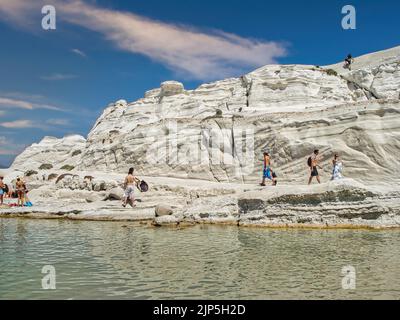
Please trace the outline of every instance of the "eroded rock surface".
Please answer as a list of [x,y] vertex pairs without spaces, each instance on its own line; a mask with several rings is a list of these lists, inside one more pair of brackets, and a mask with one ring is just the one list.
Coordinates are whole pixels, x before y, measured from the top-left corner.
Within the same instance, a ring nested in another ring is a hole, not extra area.
[[[55,215],[73,218],[102,219],[153,220],[157,205],[174,205],[173,215],[157,219],[159,225],[200,222],[282,226],[293,225],[332,226],[338,225],[388,227],[399,226],[400,134],[400,46],[392,49],[356,58],[352,71],[344,69],[342,63],[326,67],[295,65],[268,65],[243,76],[201,85],[194,90],[185,90],[183,84],[175,81],[163,82],[158,89],[148,90],[142,99],[132,102],[121,100],[108,106],[92,128],[87,138],[71,136],[60,139],[48,137],[28,148],[17,158],[6,176],[11,181],[19,175],[27,174],[32,197],[37,202],[37,207],[23,209],[20,214],[44,214],[59,211]],[[142,201],[133,212],[125,211],[121,205],[123,175],[133,165],[136,172],[151,182],[150,193],[138,194]],[[262,153],[265,149],[270,152],[279,181],[278,188],[258,188],[262,166]],[[307,158],[316,147],[323,155],[321,177],[325,184],[314,187],[305,186],[308,177]],[[352,179],[336,184],[330,183],[332,153],[339,153],[344,161],[344,176]],[[17,213],[19,209],[2,209],[1,214]]]

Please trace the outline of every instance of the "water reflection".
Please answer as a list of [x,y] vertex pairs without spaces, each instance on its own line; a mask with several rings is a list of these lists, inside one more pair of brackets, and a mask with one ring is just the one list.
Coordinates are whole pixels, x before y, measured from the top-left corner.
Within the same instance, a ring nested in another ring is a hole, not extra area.
[[[315,230],[272,230],[229,227],[201,226],[183,230],[146,228],[123,223],[11,220],[6,222],[0,218],[0,246],[1,252],[0,271],[3,275],[14,268],[20,270],[20,275],[9,274],[0,279],[0,298],[51,298],[182,299],[258,299],[373,298],[397,298],[400,291],[400,283],[398,279],[400,232],[395,231]],[[56,265],[58,289],[54,292],[44,292],[38,288],[41,267],[45,264]],[[341,290],[341,268],[348,265],[354,266],[357,271],[357,290],[352,292]]]
[[23,246],[27,243],[27,238],[26,240],[27,232],[26,225],[23,220],[18,219],[17,221],[16,230],[16,236],[17,234],[16,243],[18,248],[19,246],[19,248]]
[[5,240],[6,238],[5,237],[6,233],[5,228],[6,228],[5,224],[5,220],[4,219],[0,219],[0,242],[6,241]]

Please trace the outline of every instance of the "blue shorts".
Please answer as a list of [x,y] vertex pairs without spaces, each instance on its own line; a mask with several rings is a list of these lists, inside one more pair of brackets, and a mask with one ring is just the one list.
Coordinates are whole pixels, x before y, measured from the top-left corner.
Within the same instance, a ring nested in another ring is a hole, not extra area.
[[266,167],[268,168],[264,168],[263,173],[263,177],[268,179],[271,180],[273,179],[272,175],[272,171],[271,171],[270,167]]
[[0,196],[5,194],[4,193],[4,192],[2,188],[0,188]]

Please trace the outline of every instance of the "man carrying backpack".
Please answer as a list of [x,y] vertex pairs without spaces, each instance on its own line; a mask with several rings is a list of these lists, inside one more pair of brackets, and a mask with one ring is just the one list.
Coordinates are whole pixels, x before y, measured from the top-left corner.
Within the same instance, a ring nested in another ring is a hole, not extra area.
[[319,165],[319,150],[315,150],[313,154],[309,157],[307,163],[310,168],[310,176],[308,184],[309,186],[315,176],[319,184],[321,183],[319,175],[318,168],[322,169]]

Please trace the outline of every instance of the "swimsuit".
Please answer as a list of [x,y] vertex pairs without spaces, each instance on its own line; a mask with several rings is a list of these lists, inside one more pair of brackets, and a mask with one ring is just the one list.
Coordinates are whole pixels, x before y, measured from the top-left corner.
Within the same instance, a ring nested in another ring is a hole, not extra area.
[[272,170],[271,172],[270,166],[266,166],[268,167],[264,167],[263,173],[263,177],[268,179],[271,180],[272,180]]
[[134,185],[128,185],[125,190],[124,197],[125,195],[125,198],[132,200],[134,195]]
[[315,165],[312,169],[311,173],[311,177],[318,177],[319,175],[318,171],[316,166]]

